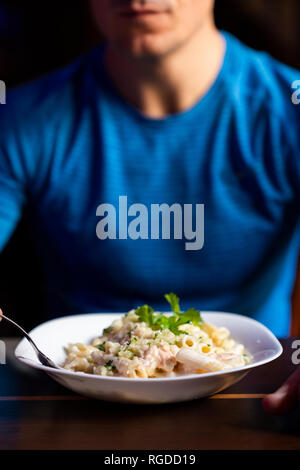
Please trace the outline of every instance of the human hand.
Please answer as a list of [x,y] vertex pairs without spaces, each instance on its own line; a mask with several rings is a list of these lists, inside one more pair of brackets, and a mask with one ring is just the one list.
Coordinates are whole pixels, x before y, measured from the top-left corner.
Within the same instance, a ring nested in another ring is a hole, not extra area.
[[267,413],[274,414],[284,414],[289,412],[296,408],[300,403],[300,365],[296,370],[279,389],[275,392],[266,396],[263,400],[263,405],[264,409]]

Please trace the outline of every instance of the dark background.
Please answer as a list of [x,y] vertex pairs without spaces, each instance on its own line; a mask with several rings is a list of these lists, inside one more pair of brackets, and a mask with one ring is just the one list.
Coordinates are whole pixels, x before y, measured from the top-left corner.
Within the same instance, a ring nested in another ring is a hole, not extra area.
[[[67,1],[62,0],[18,1],[0,1],[0,79],[5,81],[8,86],[14,86],[37,77],[66,64],[101,41],[101,38],[93,22],[87,0]],[[300,69],[300,31],[299,27],[300,13],[300,0],[216,0],[216,19],[219,27],[231,32],[253,48],[267,51],[283,62]],[[6,312],[29,329],[38,323],[43,310],[42,279],[40,270],[28,229],[25,215],[17,230],[0,257],[0,305]],[[1,328],[1,334],[15,334],[11,328],[3,324]]]

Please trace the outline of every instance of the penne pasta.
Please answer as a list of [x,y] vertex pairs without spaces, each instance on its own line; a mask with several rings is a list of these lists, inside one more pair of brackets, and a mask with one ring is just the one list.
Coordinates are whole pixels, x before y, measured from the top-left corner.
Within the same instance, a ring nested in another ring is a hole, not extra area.
[[213,372],[242,366],[247,364],[252,360],[243,345],[239,344],[230,337],[230,332],[225,327],[217,327],[203,321],[199,311],[191,309],[184,313],[180,312],[179,305],[174,307],[177,297],[173,294],[169,294],[174,312],[173,316],[156,312],[147,305],[130,311],[120,319],[114,320],[110,326],[104,330],[102,336],[96,338],[88,345],[77,343],[68,345],[66,349],[66,358],[62,366],[66,369],[105,376],[119,376],[138,379],[151,378],[170,377],[183,374]]
[[229,365],[217,359],[206,354],[201,353],[196,351],[189,348],[184,348],[178,351],[176,356],[176,360],[180,363],[185,365],[186,367],[196,371],[199,370],[206,372],[212,372],[224,370],[231,367]]

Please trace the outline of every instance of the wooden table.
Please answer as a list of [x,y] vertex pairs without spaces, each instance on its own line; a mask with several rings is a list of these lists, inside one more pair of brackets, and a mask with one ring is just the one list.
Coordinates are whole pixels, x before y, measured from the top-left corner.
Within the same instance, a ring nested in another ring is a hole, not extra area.
[[284,354],[274,362],[250,372],[241,382],[220,394],[210,398],[184,403],[165,405],[126,405],[86,399],[73,394],[43,374],[19,363],[12,355],[17,339],[8,339],[6,343],[7,347],[7,364],[0,366],[0,449],[5,450],[94,449],[120,450],[129,449],[220,449],[257,449],[300,450],[300,416],[299,411],[284,417],[266,415],[262,410],[261,398],[264,394],[274,391],[295,369],[291,361],[291,356],[294,351],[291,347],[292,340],[283,340]]

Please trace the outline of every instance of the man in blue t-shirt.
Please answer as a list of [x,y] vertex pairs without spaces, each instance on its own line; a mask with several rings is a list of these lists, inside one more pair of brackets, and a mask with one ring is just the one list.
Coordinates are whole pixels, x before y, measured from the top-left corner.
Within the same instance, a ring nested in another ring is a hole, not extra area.
[[[277,62],[266,54],[254,52],[229,34],[217,31],[213,19],[213,0],[177,0],[115,1],[93,0],[92,5],[96,19],[107,40],[105,44],[65,68],[10,92],[0,110],[0,250],[4,247],[20,219],[24,206],[28,208],[32,223],[32,231],[44,269],[46,296],[49,316],[80,312],[107,311],[125,311],[142,303],[148,303],[160,310],[164,293],[173,291],[180,295],[183,306],[236,312],[251,316],[267,325],[277,336],[287,336],[290,323],[290,302],[299,248],[300,159],[300,112],[298,86],[299,73]],[[278,392],[265,399],[265,407],[271,411],[284,411],[296,404],[300,378],[300,370]]]

